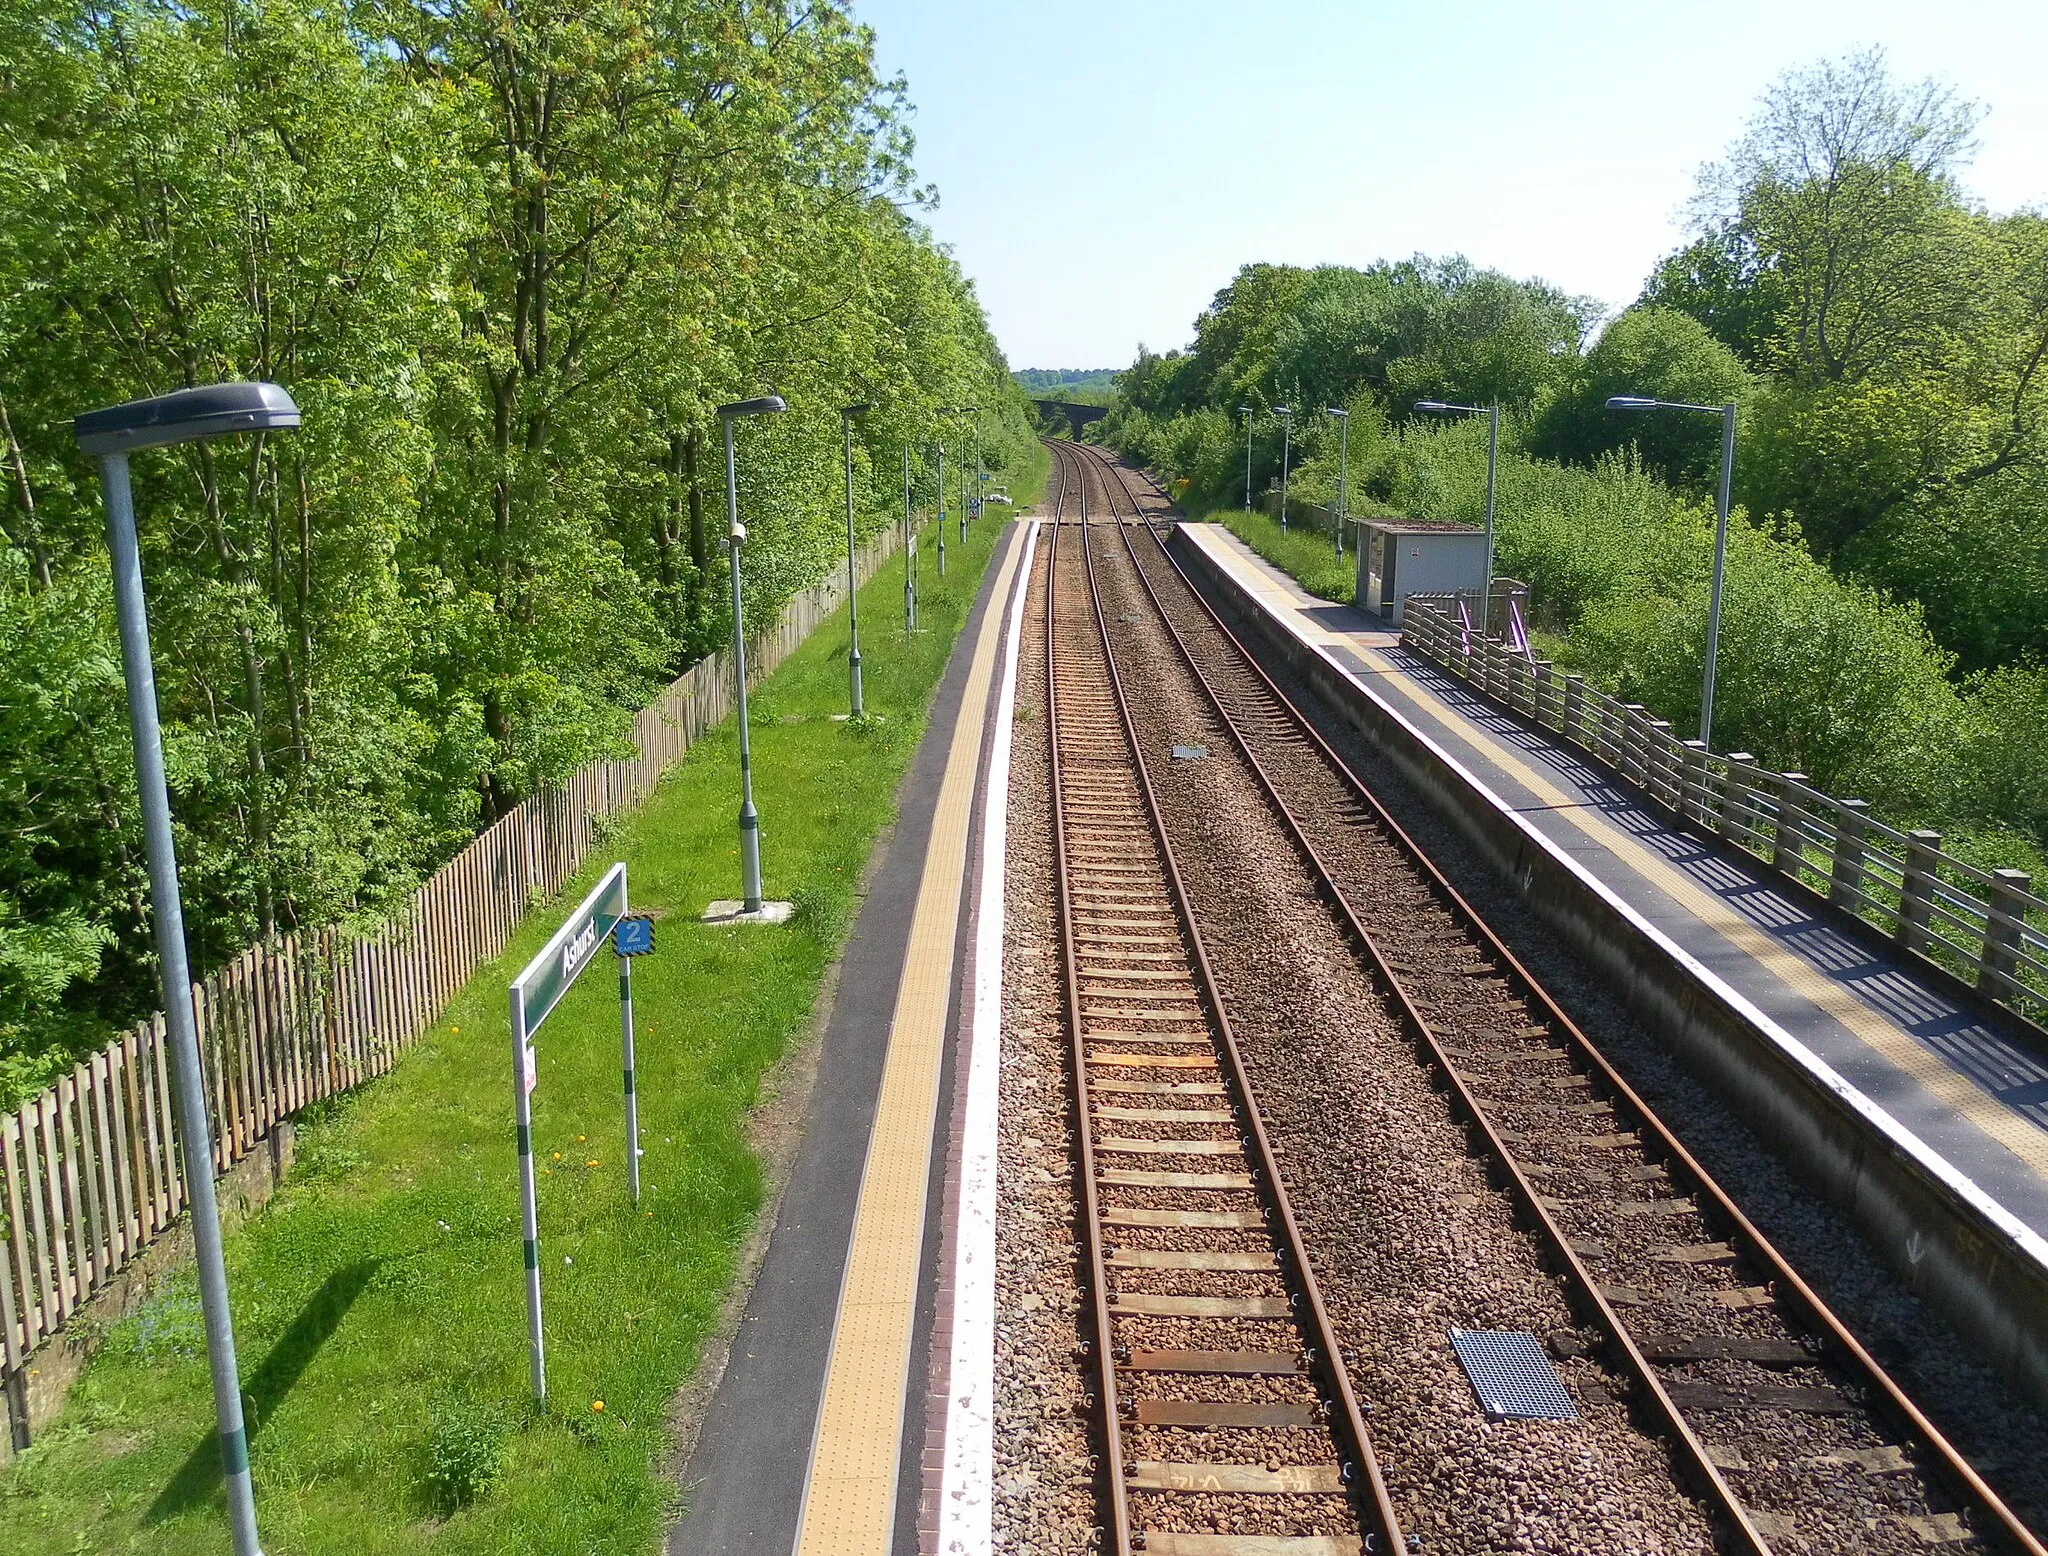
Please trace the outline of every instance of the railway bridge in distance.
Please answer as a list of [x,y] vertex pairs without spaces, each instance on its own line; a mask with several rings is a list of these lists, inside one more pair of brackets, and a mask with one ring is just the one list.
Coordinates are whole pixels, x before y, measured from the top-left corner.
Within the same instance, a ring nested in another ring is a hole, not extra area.
[[1107,407],[1047,399],[1035,399],[1033,403],[1041,420],[1062,416],[1068,421],[1073,439],[1079,441],[1086,426],[1107,416]]

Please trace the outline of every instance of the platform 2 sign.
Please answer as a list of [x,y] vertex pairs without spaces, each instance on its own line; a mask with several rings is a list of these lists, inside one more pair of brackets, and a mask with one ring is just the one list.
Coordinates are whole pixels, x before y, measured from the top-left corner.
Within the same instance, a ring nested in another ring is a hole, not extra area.
[[515,1111],[527,1293],[531,1385],[536,1404],[545,1405],[545,1376],[531,1098],[537,1084],[536,1032],[603,947],[611,942],[618,955],[628,1191],[635,1205],[639,1198],[639,1147],[632,1025],[631,958],[652,951],[652,923],[629,914],[626,865],[617,863],[509,987],[509,1000],[515,1086]]

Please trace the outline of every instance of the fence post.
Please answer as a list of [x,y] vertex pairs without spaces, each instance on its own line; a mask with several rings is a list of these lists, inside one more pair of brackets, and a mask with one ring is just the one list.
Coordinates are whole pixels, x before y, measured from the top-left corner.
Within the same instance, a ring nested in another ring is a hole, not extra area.
[[1641,704],[1621,704],[1622,715],[1617,740],[1617,769],[1623,777],[1641,787],[1644,775],[1644,751],[1643,728],[1645,709]]
[[1755,757],[1749,752],[1730,752],[1725,759],[1727,766],[1717,786],[1722,834],[1754,853],[1756,844],[1739,833],[1753,829],[1758,821],[1751,801],[1753,790],[1743,774],[1743,769],[1754,764]]
[[1979,988],[1999,999],[2008,1000],[2022,990],[2017,978],[2017,959],[2025,908],[2020,896],[2031,889],[2031,877],[2027,872],[2002,867],[1991,872],[1993,877],[1989,897],[1983,949],[1977,982]]
[[1564,677],[1561,732],[1567,741],[1589,748],[1592,743],[1587,736],[1584,720],[1584,675],[1569,672]]
[[1939,851],[1943,835],[1936,831],[1920,829],[1908,832],[1908,845],[1902,872],[1901,899],[1894,935],[1902,948],[1910,952],[1921,952],[1925,950],[1935,888],[1938,882]]
[[1838,801],[1835,844],[1831,863],[1829,897],[1832,903],[1852,913],[1858,913],[1861,906],[1858,895],[1864,887],[1866,878],[1865,855],[1868,802],[1856,799]]
[[1773,868],[1797,880],[1799,866],[1803,858],[1803,832],[1798,823],[1796,789],[1806,781],[1807,774],[1795,772],[1786,772],[1779,775],[1778,791],[1773,819],[1775,834],[1771,861]]
[[1643,789],[1653,799],[1666,804],[1674,813],[1678,813],[1677,748],[1671,734],[1672,726],[1669,720],[1646,719],[1646,757],[1644,768]]
[[1704,830],[1711,830],[1711,795],[1708,785],[1707,761],[1708,747],[1699,740],[1686,740],[1681,745],[1678,812],[1682,822],[1692,821]]

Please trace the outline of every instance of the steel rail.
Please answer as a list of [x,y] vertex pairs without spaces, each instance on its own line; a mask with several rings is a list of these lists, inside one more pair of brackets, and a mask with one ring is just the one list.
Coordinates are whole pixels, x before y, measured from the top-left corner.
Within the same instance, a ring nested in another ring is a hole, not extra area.
[[[1960,1501],[1987,1516],[2010,1544],[2028,1556],[2048,1556],[2045,1548],[1699,1163],[1405,831],[1237,638],[1139,511],[1119,468],[1105,456],[1099,456],[1171,570],[1254,681],[1409,862],[1421,871],[1440,903],[1506,975],[1509,985],[1598,1077],[1656,1144],[1643,1154],[1662,1157],[1681,1174],[1741,1246],[1741,1252],[1771,1276],[1774,1298],[1789,1301],[1856,1380],[1873,1390],[1885,1413],[1920,1443]],[[1472,1126],[1485,1138],[1487,1152],[1503,1169],[1526,1218],[1537,1226],[1582,1307],[1610,1337],[1625,1371],[1636,1380],[1679,1446],[1688,1477],[1704,1489],[1746,1547],[1762,1556],[1770,1550],[1632,1337],[1548,1211],[1437,1037],[1251,748],[1249,739],[1199,666],[1158,596],[1123,526],[1119,526],[1134,568],[1187,666],[1255,775],[1273,808],[1396,1003],[1403,1024],[1419,1039]]]
[[[1166,832],[1115,658],[1095,576],[1083,470],[1079,528],[1091,604],[1112,697],[1172,907],[1186,938],[1193,980],[1210,1017],[1236,1094],[1241,1133],[1250,1139],[1256,1178],[1277,1227],[1267,1229],[1286,1259],[1308,1320],[1301,1325],[1306,1359],[1337,1406],[1339,1443],[1350,1451],[1348,1490],[1355,1504],[1363,1497],[1368,1551],[1405,1552],[1407,1545],[1300,1232]],[[1070,1020],[1073,1033],[1084,1174],[1092,1179],[1094,1168],[1075,937],[1063,858],[1058,866]],[[1095,1276],[1097,1351],[1108,1338],[1108,1303],[1092,1180],[1085,1197],[1091,1220],[1089,1240]],[[1119,1553],[1129,1549],[1128,1507],[1121,1488],[1121,1437],[1111,1426],[1113,1499],[1120,1516],[1117,1533]],[[1050,565],[1060,533],[1056,524],[1048,568],[1047,637],[1049,690],[1054,679],[1051,661],[1056,582]],[[1054,767],[1056,857],[1063,855],[1067,837]],[[1112,1353],[1103,1394],[1105,1418],[1117,1416]],[[1053,748],[1059,743],[1050,702],[1047,722]]]
[[[1054,844],[1052,854],[1064,961],[1066,1002],[1075,1080],[1076,1133],[1080,1154],[1081,1216],[1089,1290],[1092,1339],[1085,1343],[1096,1374],[1096,1396],[1101,1406],[1105,1465],[1116,1556],[1132,1556],[1130,1520],[1115,1369],[1115,1350],[1102,1241],[1097,1171],[1090,1120],[1085,1038],[1072,901],[1066,861],[1066,829],[1058,725],[1056,637],[1058,549],[1071,471],[1064,455],[1060,460],[1060,487],[1048,541],[1044,638],[1046,718]],[[1085,488],[1081,488],[1075,504],[1085,526]]]

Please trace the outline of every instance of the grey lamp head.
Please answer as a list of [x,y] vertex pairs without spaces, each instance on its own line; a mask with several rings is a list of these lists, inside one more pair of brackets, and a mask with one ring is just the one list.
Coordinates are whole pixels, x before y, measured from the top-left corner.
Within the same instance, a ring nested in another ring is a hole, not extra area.
[[1274,413],[1284,417],[1291,416],[1292,412],[1291,408],[1283,405],[1272,407]]
[[1246,406],[1241,406],[1237,408],[1239,414],[1248,415],[1254,414],[1252,407]]
[[861,402],[841,407],[841,416],[849,418],[865,414],[874,409],[873,402]]
[[1342,419],[1348,419],[1348,410],[1340,408],[1326,407],[1324,413],[1330,416]]
[[1660,403],[1653,398],[1634,396],[1614,396],[1606,400],[1606,408],[1611,411],[1630,411],[1656,409]]
[[273,383],[234,382],[186,389],[84,413],[74,420],[74,433],[80,450],[93,455],[123,454],[236,433],[297,428],[302,416],[288,391]]
[[1430,400],[1416,402],[1414,409],[1420,412],[1435,414],[1443,414],[1451,411],[1453,407],[1446,402]]
[[782,413],[788,408],[782,396],[773,394],[719,406],[716,413],[721,419],[735,419],[764,414]]

